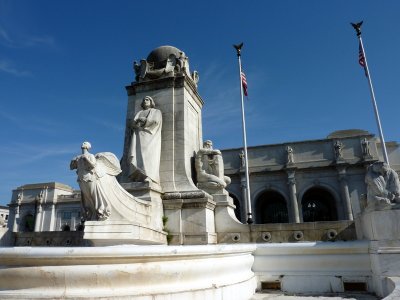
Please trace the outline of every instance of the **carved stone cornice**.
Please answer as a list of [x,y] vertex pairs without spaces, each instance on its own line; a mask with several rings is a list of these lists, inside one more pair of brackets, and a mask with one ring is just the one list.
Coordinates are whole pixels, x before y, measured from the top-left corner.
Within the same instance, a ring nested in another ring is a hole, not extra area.
[[199,101],[200,108],[205,104],[198,92],[197,88],[192,79],[191,79],[186,75],[181,75],[179,76],[174,76],[162,78],[141,82],[132,82],[131,85],[126,86],[128,96],[136,95],[138,93],[146,92],[150,91],[155,90],[170,88],[181,88],[186,87],[188,91],[194,95],[195,100]]
[[205,192],[201,190],[194,190],[194,191],[174,192],[169,192],[165,193],[160,197],[164,200],[183,199],[187,199],[206,198],[210,198],[212,197]]
[[191,208],[204,208],[212,210],[214,210],[216,205],[216,202],[212,200],[207,198],[202,198],[204,199],[184,199],[182,208],[184,209]]

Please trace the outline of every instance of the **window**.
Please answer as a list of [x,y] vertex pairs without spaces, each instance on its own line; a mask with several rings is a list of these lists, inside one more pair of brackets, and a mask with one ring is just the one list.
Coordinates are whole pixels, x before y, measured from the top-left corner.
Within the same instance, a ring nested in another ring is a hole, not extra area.
[[280,193],[273,191],[266,191],[260,195],[257,199],[256,204],[256,222],[260,224],[271,223],[288,223],[289,221],[287,206],[286,202],[284,198]]
[[329,191],[322,188],[312,188],[304,194],[302,201],[303,221],[306,222],[329,221],[333,221],[337,220],[337,211],[334,198]]
[[23,231],[26,232],[32,232],[34,231],[34,227],[35,221],[34,216],[31,214],[29,214],[25,216],[23,220]]
[[62,216],[61,218],[65,220],[70,220],[71,218],[72,213],[69,211],[64,211],[63,213],[62,211]]
[[62,231],[70,231],[70,226],[67,224],[65,224],[61,227]]
[[241,206],[239,201],[233,194],[229,194],[229,196],[233,199],[233,203],[236,207],[234,211],[236,217],[239,221],[244,222],[242,221],[241,212]]

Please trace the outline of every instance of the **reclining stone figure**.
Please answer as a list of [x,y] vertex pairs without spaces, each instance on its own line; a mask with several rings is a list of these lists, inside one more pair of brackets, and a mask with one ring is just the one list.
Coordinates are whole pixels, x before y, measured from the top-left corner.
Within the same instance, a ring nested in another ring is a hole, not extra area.
[[393,205],[393,203],[400,203],[400,185],[397,173],[392,169],[384,162],[376,162],[369,166],[365,179],[367,186],[367,210],[384,209],[390,209]]
[[220,191],[222,191],[231,181],[230,177],[224,176],[224,166],[222,156],[220,150],[213,149],[211,140],[207,140],[203,143],[203,147],[198,151],[195,158],[195,162],[197,178],[198,183],[197,186],[202,189],[208,192],[213,193]]

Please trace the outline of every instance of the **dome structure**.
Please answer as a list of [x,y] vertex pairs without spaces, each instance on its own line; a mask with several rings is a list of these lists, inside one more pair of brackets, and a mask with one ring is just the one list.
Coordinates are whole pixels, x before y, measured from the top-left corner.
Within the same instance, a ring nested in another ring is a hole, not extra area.
[[166,45],[165,46],[161,46],[151,51],[147,58],[147,61],[155,64],[156,65],[166,61],[171,54],[174,54],[176,58],[179,58],[181,55],[185,56],[184,52],[177,48],[172,46]]
[[358,136],[367,135],[371,135],[371,133],[367,131],[359,129],[348,129],[344,130],[338,130],[331,133],[326,137],[330,139],[344,138]]

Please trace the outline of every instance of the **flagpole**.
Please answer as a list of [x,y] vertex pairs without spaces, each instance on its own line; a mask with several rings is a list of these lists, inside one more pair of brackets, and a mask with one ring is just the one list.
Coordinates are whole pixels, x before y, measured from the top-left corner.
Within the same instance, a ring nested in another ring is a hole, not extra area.
[[367,62],[367,60],[361,35],[361,29],[362,21],[356,24],[352,23],[351,23],[353,27],[356,31],[359,42],[364,60],[364,66],[367,78],[368,78],[369,87],[371,96],[371,100],[373,105],[375,116],[378,128],[380,138],[381,142],[382,151],[385,163],[389,166],[389,161],[387,153],[386,146],[380,119],[374,91],[370,74]]
[[251,197],[249,180],[248,157],[247,150],[246,127],[245,121],[244,102],[244,98],[242,81],[242,77],[241,54],[241,49],[243,45],[243,43],[242,43],[238,45],[234,45],[235,50],[236,48],[237,53],[239,69],[240,88],[241,98],[242,123],[243,135],[244,156],[245,162],[245,168],[246,186],[247,204],[248,208],[247,217],[248,215],[247,221],[248,225],[253,223],[252,212]]

